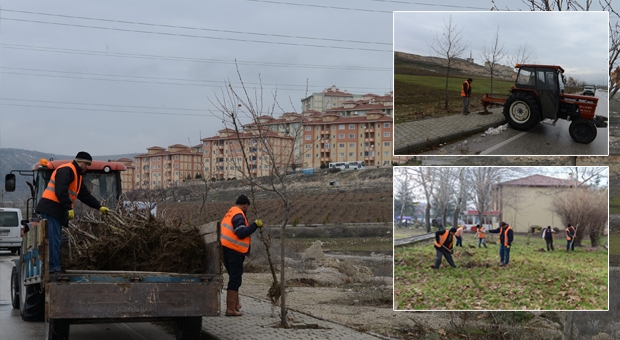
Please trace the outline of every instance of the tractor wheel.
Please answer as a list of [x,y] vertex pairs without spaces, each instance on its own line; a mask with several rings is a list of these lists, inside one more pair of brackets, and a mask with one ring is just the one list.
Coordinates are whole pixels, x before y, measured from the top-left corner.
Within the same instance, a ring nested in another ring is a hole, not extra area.
[[589,120],[579,119],[572,122],[569,127],[569,131],[570,135],[576,142],[586,144],[590,143],[596,138],[597,134],[597,129],[593,122]]
[[15,309],[19,309],[20,304],[19,289],[19,277],[17,273],[17,267],[14,266],[12,269],[11,276],[10,288],[11,292],[11,297],[12,307]]
[[537,102],[531,95],[523,93],[518,93],[509,97],[504,105],[503,113],[508,123],[512,128],[523,131],[527,131],[535,127],[540,122],[540,110]]
[[24,285],[22,281],[20,289],[20,307],[22,320],[27,321],[40,321],[44,319],[44,307],[45,303],[44,298],[44,293],[40,289],[40,284],[28,285]]

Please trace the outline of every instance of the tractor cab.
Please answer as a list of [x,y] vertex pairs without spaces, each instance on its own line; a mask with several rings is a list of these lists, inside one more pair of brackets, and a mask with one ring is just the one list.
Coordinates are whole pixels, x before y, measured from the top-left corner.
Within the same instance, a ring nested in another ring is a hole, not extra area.
[[518,65],[519,70],[513,91],[521,91],[529,93],[538,98],[542,109],[542,118],[556,119],[559,108],[560,99],[564,85],[564,71],[560,66],[546,65],[527,65]]
[[[93,160],[87,171],[83,175],[83,183],[95,198],[101,202],[101,204],[113,209],[117,206],[122,191],[121,180],[121,172],[126,170],[125,165],[115,162]],[[27,209],[29,218],[35,217],[35,210],[37,202],[41,199],[43,192],[47,186],[54,170],[64,164],[69,163],[73,160],[64,160],[42,159],[34,165],[32,170],[14,170],[7,174],[5,180],[5,189],[8,193],[14,191],[16,186],[16,177],[15,173],[25,176],[30,176],[32,180],[26,182],[30,188],[31,196],[27,202]],[[75,204],[75,208],[76,212],[87,209],[78,199]]]

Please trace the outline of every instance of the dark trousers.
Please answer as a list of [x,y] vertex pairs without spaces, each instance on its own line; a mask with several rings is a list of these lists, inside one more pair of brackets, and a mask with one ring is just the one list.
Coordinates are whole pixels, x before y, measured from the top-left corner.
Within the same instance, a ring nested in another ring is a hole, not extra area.
[[458,246],[462,247],[462,237],[455,236],[456,238],[456,246]]
[[61,270],[60,250],[62,239],[62,225],[57,219],[52,216],[47,214],[41,213],[41,218],[47,220],[48,226],[49,250],[49,272],[56,272]]
[[551,251],[555,251],[554,250],[553,240],[551,239],[546,239],[547,252],[548,251],[551,249]]
[[449,251],[443,248],[437,249],[436,247],[436,260],[434,266],[435,269],[438,269],[440,266],[442,261],[442,257],[445,257],[450,266],[455,267],[457,267],[456,266],[453,260],[452,255]]
[[574,242],[570,241],[567,241],[566,251],[569,251],[569,247],[570,249],[570,250],[574,251]]
[[469,113],[469,110],[468,110],[470,102],[470,97],[462,97],[463,101],[463,113]]
[[486,244],[485,238],[479,238],[478,241],[478,248],[482,247],[481,246],[481,244],[484,245],[485,248],[488,248]]
[[508,246],[500,245],[499,253],[500,255],[500,262],[504,263],[506,266],[509,262],[510,254],[510,248],[506,247]]
[[242,283],[243,267],[245,256],[226,247],[222,247],[223,251],[223,259],[224,265],[228,273],[229,279],[227,289],[228,290],[238,291]]

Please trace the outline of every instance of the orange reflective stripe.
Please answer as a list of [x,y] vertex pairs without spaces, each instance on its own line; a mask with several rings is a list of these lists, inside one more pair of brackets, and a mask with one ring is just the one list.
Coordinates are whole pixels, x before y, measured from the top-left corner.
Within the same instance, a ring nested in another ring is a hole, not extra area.
[[[447,230],[445,230],[444,234],[440,235],[440,243],[439,243],[436,241],[434,242],[435,246],[441,248],[443,244],[444,245],[449,235],[449,231]],[[447,246],[447,248],[450,248],[452,244],[452,240]]]
[[466,97],[467,95],[465,91],[466,86],[468,91],[469,91],[470,85],[467,81],[464,81],[463,85],[461,89],[461,97]]
[[477,229],[477,234],[478,238],[486,238],[486,233],[484,231],[484,227],[483,229],[482,227]]
[[234,231],[233,223],[232,220],[235,215],[240,214],[244,216],[245,223],[245,227],[248,227],[248,222],[244,212],[236,206],[232,206],[229,210],[224,217],[221,222],[221,233],[220,240],[222,245],[230,249],[237,251],[241,253],[248,253],[250,246],[251,237],[247,237],[243,239],[238,238]]
[[75,167],[72,163],[68,163],[60,166],[53,172],[49,182],[47,186],[42,195],[42,198],[44,198],[60,203],[55,191],[55,178],[57,171],[61,168],[67,167],[71,168],[74,174],[74,178],[72,182],[68,185],[68,194],[71,201],[71,205],[72,207],[79,193],[79,189],[81,188],[82,179],[81,176],[78,176],[77,171]]
[[501,244],[502,239],[502,235],[503,233],[504,245],[504,246],[508,246],[508,230],[511,230],[511,226],[509,225],[503,230],[504,231],[500,230],[499,237],[499,243]]

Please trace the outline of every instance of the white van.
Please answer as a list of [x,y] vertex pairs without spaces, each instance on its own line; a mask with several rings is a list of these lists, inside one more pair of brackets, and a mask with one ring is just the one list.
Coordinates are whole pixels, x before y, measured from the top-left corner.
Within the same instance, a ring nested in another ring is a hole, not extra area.
[[0,249],[7,249],[16,254],[20,250],[23,236],[23,228],[21,224],[22,217],[21,210],[16,208],[0,208]]

